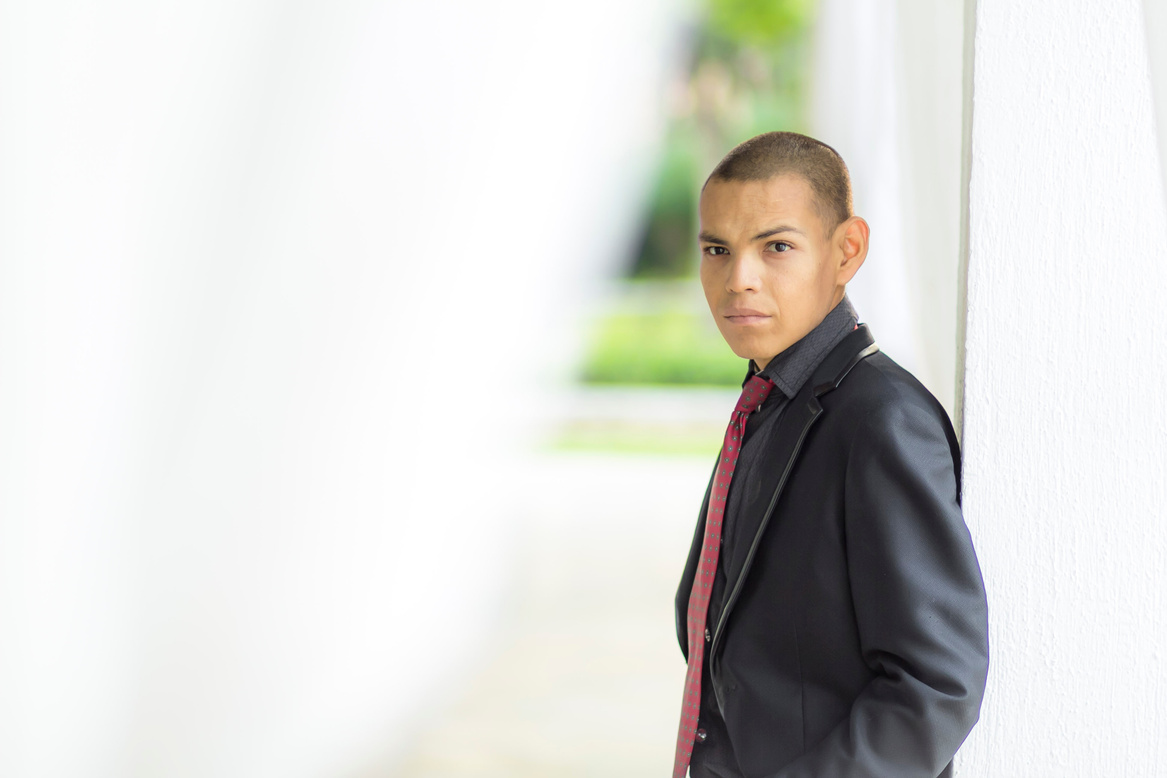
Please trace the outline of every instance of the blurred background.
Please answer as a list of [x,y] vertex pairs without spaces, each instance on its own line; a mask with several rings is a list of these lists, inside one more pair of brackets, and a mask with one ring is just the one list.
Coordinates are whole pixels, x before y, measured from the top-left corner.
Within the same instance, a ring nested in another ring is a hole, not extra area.
[[712,326],[696,278],[696,193],[711,167],[739,141],[774,128],[808,132],[838,148],[852,170],[857,211],[872,224],[872,250],[850,297],[884,348],[954,411],[961,151],[963,3],[898,0],[598,0],[592,3],[366,2],[0,1],[0,776],[194,776],[369,777],[650,775],[670,766],[685,667],[674,634],[672,600],[709,471],[745,369]]

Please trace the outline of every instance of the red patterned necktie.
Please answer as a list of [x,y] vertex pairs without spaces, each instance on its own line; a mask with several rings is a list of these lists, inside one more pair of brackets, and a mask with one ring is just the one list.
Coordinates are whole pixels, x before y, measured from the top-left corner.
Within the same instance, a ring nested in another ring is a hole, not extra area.
[[726,432],[709,499],[703,545],[699,564],[690,595],[687,613],[688,662],[682,711],[675,754],[673,778],[684,778],[688,768],[696,735],[700,710],[702,670],[705,651],[704,641],[709,639],[706,624],[707,611],[718,562],[722,531],[723,515],[730,484],[736,464],[747,418],[750,412],[758,410],[774,386],[772,382],[754,375],[747,381]]

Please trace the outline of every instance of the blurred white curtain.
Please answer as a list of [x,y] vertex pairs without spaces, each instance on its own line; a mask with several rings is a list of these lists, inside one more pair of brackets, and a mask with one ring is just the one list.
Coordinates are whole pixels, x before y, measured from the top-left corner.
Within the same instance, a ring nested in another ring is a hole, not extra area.
[[820,0],[816,27],[811,106],[813,134],[840,151],[852,173],[856,211],[872,224],[871,250],[867,262],[848,290],[862,320],[871,324],[877,339],[886,352],[917,375],[949,410],[953,410],[958,309],[957,284],[960,221],[963,0]]
[[513,539],[507,497],[515,451],[532,424],[538,384],[569,362],[577,346],[567,324],[581,294],[612,266],[636,212],[659,128],[660,88],[674,47],[675,15],[669,2],[631,3],[283,3],[267,0],[147,3],[40,0],[0,3],[0,775],[12,778],[102,776],[337,776],[387,762],[428,707],[474,658],[496,621]]

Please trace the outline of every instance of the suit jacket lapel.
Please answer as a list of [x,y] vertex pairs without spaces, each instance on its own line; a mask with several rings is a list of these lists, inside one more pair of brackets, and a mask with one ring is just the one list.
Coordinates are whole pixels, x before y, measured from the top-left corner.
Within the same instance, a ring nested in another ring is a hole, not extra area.
[[734,544],[732,558],[724,560],[726,575],[726,606],[737,581],[745,575],[752,560],[755,541],[764,531],[808,432],[822,411],[822,406],[815,397],[809,381],[789,403],[776,423],[778,427],[774,434],[775,447],[766,453],[767,465],[756,474],[761,481],[758,494],[763,495],[762,502],[764,510],[745,510],[735,518],[740,522],[734,534],[739,540]]
[[718,638],[737,598],[737,594],[753,560],[758,543],[771,518],[807,435],[824,410],[818,398],[836,388],[859,361],[878,350],[866,325],[861,325],[833,349],[791,401],[778,420],[773,449],[765,454],[768,464],[759,477],[765,479],[759,493],[770,496],[764,511],[745,511],[737,518],[741,522],[735,534],[738,540],[734,546],[732,558],[723,560],[726,573],[726,595],[714,636],[712,648],[716,649]]

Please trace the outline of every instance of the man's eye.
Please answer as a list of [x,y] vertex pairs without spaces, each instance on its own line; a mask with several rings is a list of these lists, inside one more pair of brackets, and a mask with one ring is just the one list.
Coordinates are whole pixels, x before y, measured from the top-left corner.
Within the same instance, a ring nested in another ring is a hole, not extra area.
[[784,252],[789,250],[793,247],[791,245],[785,242],[781,241],[777,241],[768,245],[774,250],[778,252]]
[[712,255],[721,255],[726,254],[729,252],[725,247],[713,245],[715,246],[708,246],[704,248],[705,253]]

